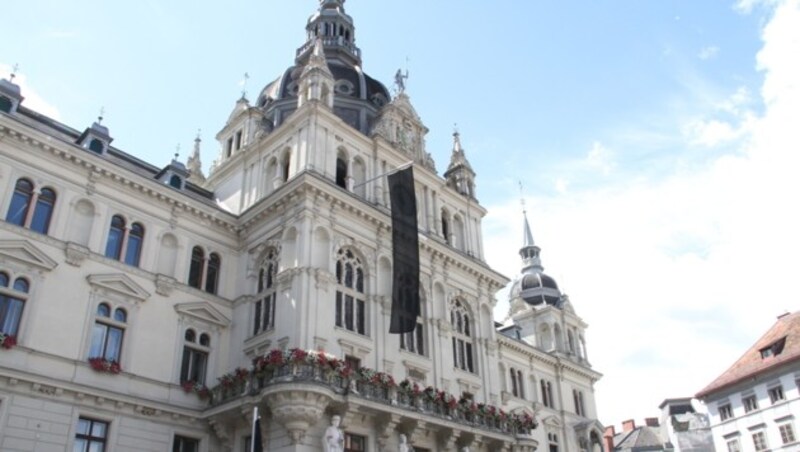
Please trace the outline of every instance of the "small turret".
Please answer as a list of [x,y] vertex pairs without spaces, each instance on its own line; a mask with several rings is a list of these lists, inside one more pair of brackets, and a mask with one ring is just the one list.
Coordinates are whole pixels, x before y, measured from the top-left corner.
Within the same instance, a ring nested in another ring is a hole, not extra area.
[[475,199],[475,173],[472,169],[467,159],[464,151],[461,145],[459,131],[453,132],[454,142],[450,163],[444,175],[448,186],[452,187],[461,194]]
[[333,94],[335,81],[326,61],[322,40],[316,37],[313,51],[300,76],[298,96],[298,108],[302,107],[306,102],[313,101],[317,101],[331,109],[333,108]]
[[200,157],[200,145],[201,141],[200,134],[199,130],[194,142],[193,152],[188,157],[186,166],[189,172],[189,180],[201,186],[205,181],[205,177],[202,171],[202,165]]
[[24,100],[19,86],[13,82],[18,67],[16,64],[8,79],[0,79],[0,112],[8,113],[10,114],[15,113],[20,103]]

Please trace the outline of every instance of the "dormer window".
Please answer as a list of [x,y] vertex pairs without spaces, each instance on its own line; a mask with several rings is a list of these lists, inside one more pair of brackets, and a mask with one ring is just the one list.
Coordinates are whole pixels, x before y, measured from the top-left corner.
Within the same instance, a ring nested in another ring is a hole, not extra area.
[[96,138],[95,138],[90,141],[90,143],[88,147],[89,150],[98,154],[102,154],[104,150],[104,145],[102,141]]
[[763,359],[781,354],[784,348],[786,337],[783,337],[778,340],[760,350],[761,358]]
[[181,189],[183,184],[182,185],[182,180],[180,176],[174,174],[170,177],[169,184],[170,186],[177,189]]
[[0,111],[7,113],[11,113],[11,109],[13,108],[13,104],[11,100],[7,97],[3,96],[0,96]]

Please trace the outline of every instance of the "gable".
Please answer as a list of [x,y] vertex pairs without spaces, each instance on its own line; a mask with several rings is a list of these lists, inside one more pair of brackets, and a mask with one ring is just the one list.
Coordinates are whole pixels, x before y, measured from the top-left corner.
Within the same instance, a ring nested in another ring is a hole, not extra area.
[[138,301],[145,301],[151,294],[135,282],[128,276],[119,272],[118,274],[97,274],[87,276],[87,280],[94,288],[111,292],[124,297]]
[[16,240],[4,240],[0,242],[0,262],[8,260],[30,267],[34,267],[43,270],[51,270],[58,265],[56,261],[52,259],[45,253],[32,244],[26,241]]
[[180,315],[187,316],[205,323],[216,325],[222,327],[226,327],[230,325],[230,319],[223,314],[211,304],[207,302],[193,302],[191,303],[183,303],[175,305],[175,311]]

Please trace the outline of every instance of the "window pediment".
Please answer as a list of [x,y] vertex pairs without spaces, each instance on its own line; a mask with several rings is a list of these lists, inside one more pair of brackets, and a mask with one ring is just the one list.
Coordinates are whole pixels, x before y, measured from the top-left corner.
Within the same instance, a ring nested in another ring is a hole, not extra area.
[[559,420],[557,416],[548,416],[542,420],[542,422],[546,428],[550,429],[555,430],[561,429],[562,424],[560,420]]
[[138,301],[144,301],[152,295],[134,281],[128,276],[124,274],[96,274],[87,276],[87,280],[92,287],[99,290],[108,291],[126,298]]
[[49,271],[56,267],[58,263],[34,245],[26,241],[12,240],[0,241],[0,261],[9,260],[14,261],[25,266]]
[[226,327],[230,325],[230,319],[208,302],[192,302],[190,303],[183,303],[175,305],[175,310],[179,315],[188,317],[205,323],[222,327]]

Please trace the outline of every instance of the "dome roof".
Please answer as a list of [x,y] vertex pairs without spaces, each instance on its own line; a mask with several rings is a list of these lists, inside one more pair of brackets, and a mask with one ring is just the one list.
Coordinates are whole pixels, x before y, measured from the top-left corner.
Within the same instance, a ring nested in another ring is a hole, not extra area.
[[521,286],[521,290],[533,289],[540,288],[548,288],[558,290],[558,286],[553,278],[545,274],[541,273],[534,273],[522,276]]
[[512,297],[517,296],[521,298],[529,305],[535,306],[544,304],[559,307],[562,295],[554,279],[543,273],[535,272],[524,274],[514,282],[511,292]]

